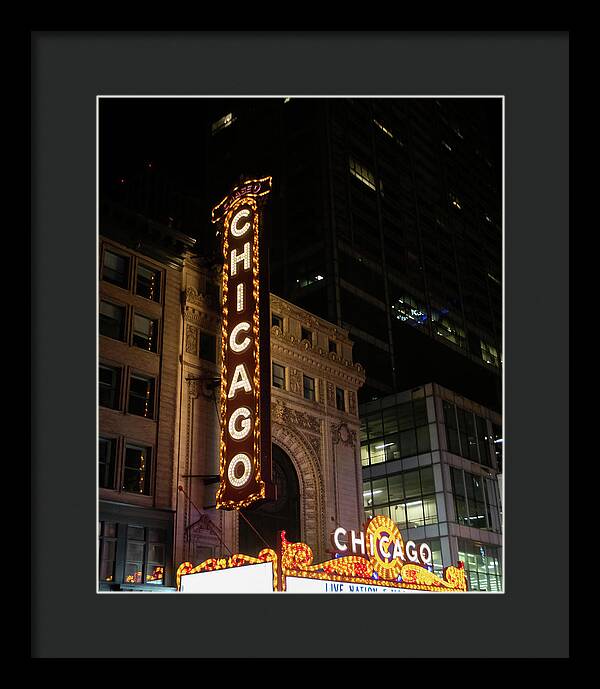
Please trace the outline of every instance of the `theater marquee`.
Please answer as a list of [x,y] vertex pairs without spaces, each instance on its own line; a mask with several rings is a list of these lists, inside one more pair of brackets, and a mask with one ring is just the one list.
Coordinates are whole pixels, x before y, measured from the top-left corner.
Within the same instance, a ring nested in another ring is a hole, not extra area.
[[220,452],[220,483],[216,498],[216,507],[220,509],[240,509],[260,500],[273,498],[271,458],[270,401],[270,333],[268,255],[261,219],[262,205],[271,188],[271,176],[260,179],[243,181],[212,210],[212,221],[222,229],[224,261],[222,283],[222,365],[220,407],[221,425]]
[[189,562],[182,563],[177,570],[177,587],[179,591],[194,593],[261,593],[276,592],[299,593],[366,593],[467,592],[467,581],[463,563],[445,567],[442,576],[433,572],[431,550],[427,544],[418,546],[410,540],[405,542],[395,523],[387,517],[379,515],[368,521],[364,531],[354,532],[338,527],[331,536],[337,552],[334,558],[321,563],[313,563],[313,554],[309,544],[289,542],[281,531],[278,550],[264,549],[255,556],[237,554],[227,558],[211,558],[196,566]]

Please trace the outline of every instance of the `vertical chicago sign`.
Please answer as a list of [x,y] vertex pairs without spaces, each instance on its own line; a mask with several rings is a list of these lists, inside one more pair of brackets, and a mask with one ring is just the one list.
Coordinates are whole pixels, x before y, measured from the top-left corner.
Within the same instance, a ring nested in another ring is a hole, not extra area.
[[221,422],[220,451],[220,483],[216,498],[216,507],[220,509],[240,509],[260,500],[275,498],[272,480],[270,411],[270,316],[268,252],[265,242],[261,217],[262,206],[271,189],[271,177],[240,182],[212,211],[212,222],[220,224],[223,240],[222,318],[220,418]]

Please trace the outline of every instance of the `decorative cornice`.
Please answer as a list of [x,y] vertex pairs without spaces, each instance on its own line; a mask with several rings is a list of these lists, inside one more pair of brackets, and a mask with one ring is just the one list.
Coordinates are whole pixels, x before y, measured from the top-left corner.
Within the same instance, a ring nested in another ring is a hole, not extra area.
[[347,344],[352,344],[346,331],[327,321],[318,318],[312,314],[284,300],[280,297],[271,294],[271,308],[279,313],[287,313],[305,325],[326,332],[331,336]]
[[281,330],[277,326],[273,326],[271,332],[271,347],[273,352],[278,352],[299,362],[304,370],[307,366],[317,369],[323,377],[330,377],[343,378],[350,384],[358,388],[362,386],[366,378],[365,370],[360,363],[353,363],[347,360],[341,362],[332,358],[330,354],[321,349],[313,349],[305,347],[292,335],[287,334],[281,334]]

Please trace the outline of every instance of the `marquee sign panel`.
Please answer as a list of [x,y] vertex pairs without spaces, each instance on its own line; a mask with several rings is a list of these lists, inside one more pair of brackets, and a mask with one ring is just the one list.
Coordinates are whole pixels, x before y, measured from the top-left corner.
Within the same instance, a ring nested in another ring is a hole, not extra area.
[[213,209],[212,221],[221,227],[223,240],[221,379],[220,412],[221,422],[220,453],[220,483],[216,498],[216,508],[221,509],[240,509],[258,501],[273,498],[270,419],[270,351],[268,255],[261,220],[262,203],[271,189],[271,176],[256,180],[247,180],[238,186]]

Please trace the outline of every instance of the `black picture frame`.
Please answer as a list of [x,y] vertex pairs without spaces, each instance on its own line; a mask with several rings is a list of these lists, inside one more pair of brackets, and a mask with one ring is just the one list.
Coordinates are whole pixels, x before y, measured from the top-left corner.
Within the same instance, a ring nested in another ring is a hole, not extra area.
[[[203,31],[35,31],[31,32],[31,373],[31,658],[49,658],[564,658],[569,656],[569,429],[570,273],[569,140],[571,39],[568,31],[303,32]],[[506,546],[505,595],[399,596],[392,606],[386,597],[100,595],[96,594],[96,411],[96,119],[97,95],[152,95],[503,95],[505,99],[505,318]],[[131,620],[136,632],[123,641],[123,620]],[[261,69],[240,69],[249,59]],[[546,338],[549,325],[560,325]]]

